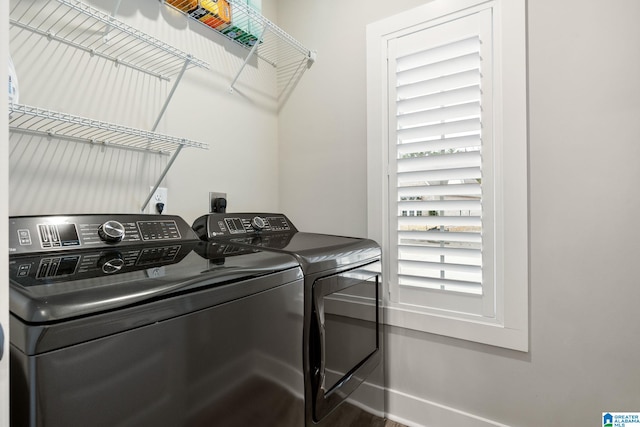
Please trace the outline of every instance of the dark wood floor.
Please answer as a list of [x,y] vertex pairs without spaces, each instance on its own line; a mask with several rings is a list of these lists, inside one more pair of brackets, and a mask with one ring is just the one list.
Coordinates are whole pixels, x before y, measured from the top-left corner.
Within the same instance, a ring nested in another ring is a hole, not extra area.
[[384,419],[368,413],[356,407],[345,402],[338,407],[337,409],[328,416],[327,423],[333,427],[407,427],[399,423],[389,420]]
[[[230,427],[243,427],[252,426],[271,427],[304,425],[304,407],[298,398],[277,384],[265,378],[254,376],[231,388],[225,392],[225,397],[192,414],[188,426],[199,427],[205,426]],[[407,427],[401,424],[373,415],[347,402],[343,402],[323,420],[324,425],[335,427]],[[264,413],[278,414],[269,418],[270,422],[266,423],[262,417]]]

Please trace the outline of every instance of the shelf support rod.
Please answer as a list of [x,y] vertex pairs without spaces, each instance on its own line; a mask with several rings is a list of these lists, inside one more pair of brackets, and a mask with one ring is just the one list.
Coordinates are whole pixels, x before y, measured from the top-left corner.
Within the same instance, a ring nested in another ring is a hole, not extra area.
[[176,90],[179,83],[185,72],[192,57],[193,56],[189,55],[188,56],[184,63],[182,68],[176,78],[173,86],[163,106],[162,107],[160,112],[151,130],[155,131],[170,102]]
[[[177,87],[187,68],[191,58],[190,54],[185,61],[181,70],[176,78],[173,86],[151,130],[155,131],[169,104],[174,94]],[[144,202],[141,208],[143,214],[152,197],[173,164],[184,145],[179,145],[177,149],[172,156]]]
[[232,82],[230,86],[230,92],[233,92],[234,86],[240,75],[249,61],[256,51],[259,45],[263,40],[265,35],[268,28],[268,23],[265,23],[264,27],[260,36],[256,41],[256,42],[245,59],[243,63],[235,77]]
[[[112,27],[111,24],[107,24],[105,28],[105,33],[104,31],[103,39],[105,43],[108,42],[109,38],[108,36],[110,31]],[[113,11],[111,15],[112,18],[115,18],[119,9],[121,2],[121,0],[117,0]]]
[[169,170],[176,159],[178,155],[184,146],[180,144],[173,154],[151,191],[147,197],[141,208],[141,213],[143,213],[148,205],[153,195],[159,186]]

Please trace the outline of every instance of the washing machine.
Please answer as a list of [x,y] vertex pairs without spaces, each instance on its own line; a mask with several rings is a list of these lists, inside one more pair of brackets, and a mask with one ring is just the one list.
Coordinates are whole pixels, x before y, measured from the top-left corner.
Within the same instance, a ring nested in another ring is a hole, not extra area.
[[121,214],[11,217],[9,274],[10,288],[11,426],[30,427],[207,426],[244,427],[252,425],[301,427],[304,423],[304,380],[300,371],[303,324],[303,273],[293,256],[250,248],[201,242],[185,221],[178,216]]
[[[313,233],[299,231],[283,213],[213,213],[199,217],[192,226],[197,235],[208,242],[226,243],[293,256],[301,266],[304,276],[303,372],[305,385],[305,426],[321,426],[350,425],[348,420],[353,419],[352,425],[374,425],[384,417],[384,396],[382,312],[381,303],[381,250],[377,243],[369,239]],[[366,424],[361,420],[372,420]]]

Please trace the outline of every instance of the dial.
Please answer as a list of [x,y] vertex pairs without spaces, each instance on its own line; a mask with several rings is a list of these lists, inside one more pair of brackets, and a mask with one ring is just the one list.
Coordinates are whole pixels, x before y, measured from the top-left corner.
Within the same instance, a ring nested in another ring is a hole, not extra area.
[[251,224],[254,230],[259,231],[263,230],[264,229],[266,225],[264,219],[258,216],[257,216],[252,219]]
[[119,272],[125,265],[125,262],[120,253],[111,253],[101,257],[98,261],[98,265],[102,270],[106,274],[110,274]]
[[111,243],[116,243],[122,241],[125,235],[125,228],[120,222],[111,220],[102,224],[98,229],[98,234],[101,239],[106,242]]

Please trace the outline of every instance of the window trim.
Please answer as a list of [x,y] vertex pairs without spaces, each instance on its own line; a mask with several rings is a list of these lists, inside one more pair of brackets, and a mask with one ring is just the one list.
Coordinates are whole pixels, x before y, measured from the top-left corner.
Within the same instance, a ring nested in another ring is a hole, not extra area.
[[[526,62],[526,26],[525,0],[435,0],[427,4],[371,24],[367,28],[367,113],[368,215],[369,237],[379,241],[383,249],[383,283],[385,300],[385,324],[528,352],[528,295],[529,269],[528,246],[528,172]],[[427,28],[469,8],[493,7],[494,13],[494,34],[496,43],[500,44],[494,59],[495,87],[495,110],[494,126],[496,149],[495,161],[500,164],[496,178],[496,196],[505,201],[500,209],[495,226],[497,266],[504,266],[496,269],[496,318],[472,316],[451,312],[429,312],[413,306],[392,302],[389,297],[389,260],[384,254],[389,252],[389,212],[387,163],[388,151],[387,48],[387,42],[401,34]]]

